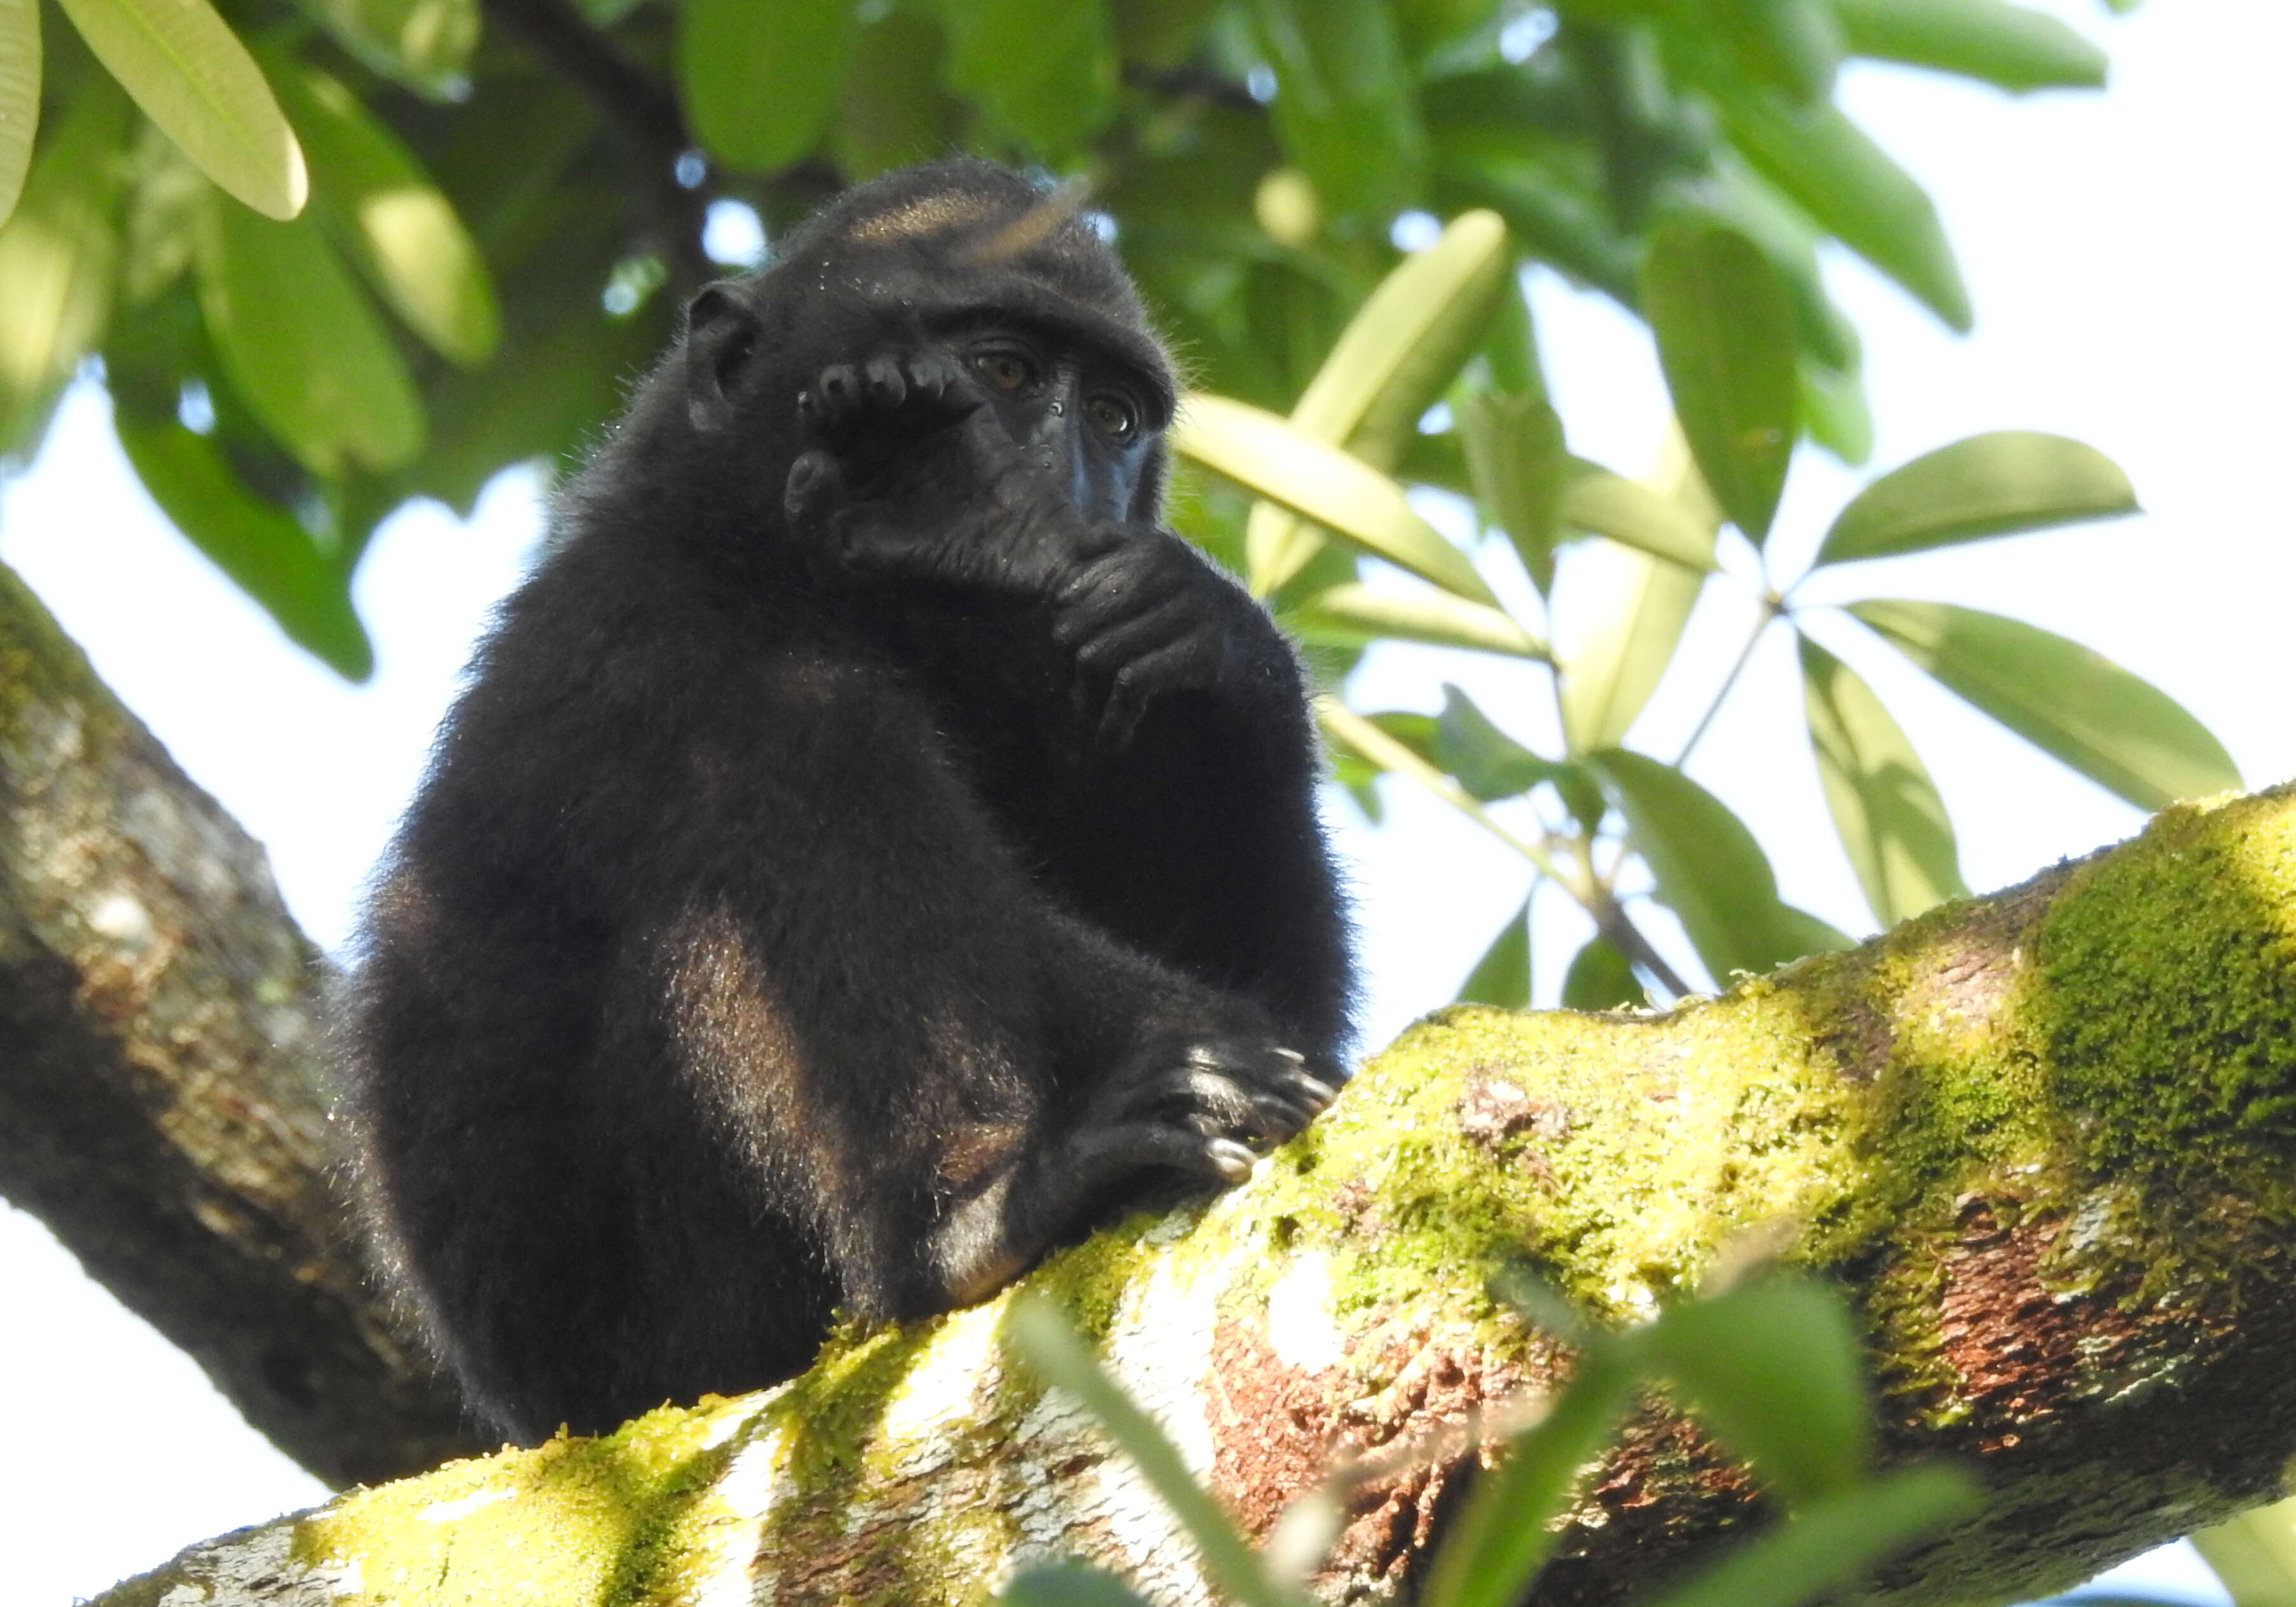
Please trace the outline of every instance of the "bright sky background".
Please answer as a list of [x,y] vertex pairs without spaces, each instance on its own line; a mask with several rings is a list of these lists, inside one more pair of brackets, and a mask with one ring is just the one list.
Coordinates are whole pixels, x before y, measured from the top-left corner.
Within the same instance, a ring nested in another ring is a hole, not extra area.
[[[2296,8],[2281,0],[2158,0],[2120,23],[2086,0],[2046,0],[2115,56],[2111,92],[2025,100],[1879,69],[1850,73],[1847,105],[1938,198],[1975,298],[1979,332],[1959,340],[1854,261],[1829,265],[1836,291],[1866,336],[1882,469],[1984,428],[2042,428],[2090,441],[2127,469],[2150,513],[2140,519],[1904,560],[1815,594],[1930,596],[2019,616],[2094,646],[2178,698],[2224,740],[2252,787],[2296,775],[2286,614],[2296,594],[2296,521],[2284,488],[2296,410],[2285,389],[2296,360],[2290,266]],[[157,517],[116,452],[100,393],[83,389],[68,400],[38,465],[0,491],[0,554],[35,586],[118,693],[267,848],[290,906],[318,942],[340,943],[359,884],[414,784],[430,733],[490,603],[514,581],[539,527],[530,476],[504,476],[468,525],[416,508],[386,527],[360,577],[359,603],[379,644],[376,679],[352,689],[295,651]],[[0,1208],[0,1413],[13,1454],[0,1459],[0,1598],[33,1606],[92,1594],[203,1537],[317,1501],[324,1492],[245,1427],[188,1360],[119,1308],[29,1218]],[[1342,804],[1332,812],[1356,877],[1371,989],[1364,1040],[1374,1046],[1449,994],[1522,894],[1529,871],[1465,822],[1390,781],[1389,831],[1368,832]],[[2138,814],[1968,711],[1890,655],[1840,628],[1827,634],[1899,714],[1953,810],[1970,885],[1991,890],[2134,831]],[[1692,769],[1750,822],[1779,867],[1784,896],[1854,932],[1871,927],[1826,819],[1800,719],[1791,651],[1779,636],[1758,658]],[[1651,462],[1665,411],[1647,338],[1603,304],[1546,280],[1534,287],[1551,376],[1574,449],[1631,472]],[[1452,677],[1521,737],[1545,741],[1544,696],[1531,671],[1420,652],[1370,665],[1356,686],[1359,706],[1433,708]],[[1713,582],[1677,668],[1632,740],[1671,757],[1745,627],[1744,586]],[[1784,564],[1805,557],[1862,476],[1807,453],[1798,463],[1771,548]],[[2172,1551],[2114,1578],[2218,1603],[2223,1595]],[[1555,911],[1534,943],[1544,976],[1568,959],[1570,919]]]

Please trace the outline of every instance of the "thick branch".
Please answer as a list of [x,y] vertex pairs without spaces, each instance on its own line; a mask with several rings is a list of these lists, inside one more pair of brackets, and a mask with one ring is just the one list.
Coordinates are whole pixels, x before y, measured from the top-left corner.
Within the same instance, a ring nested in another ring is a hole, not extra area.
[[12,573],[0,574],[0,1193],[43,1219],[97,1280],[195,1358],[251,1423],[315,1474],[337,1485],[401,1475],[468,1447],[455,1396],[394,1340],[342,1239],[347,1216],[326,1185],[331,1156],[316,1051],[320,962],[281,906],[260,849],[178,771],[152,735],[119,705]]
[[[2045,1593],[2145,1546],[2270,1497],[2296,1438],[2296,793],[2172,809],[2139,840],[1993,898],[1939,910],[1874,942],[1662,1015],[1444,1012],[1363,1071],[1330,1113],[1233,1193],[1160,1220],[1141,1217],[1052,1260],[1029,1278],[1092,1327],[1111,1367],[1257,1533],[1339,1455],[1443,1444],[1480,1404],[1540,1390],[1570,1358],[1485,1293],[1496,1274],[1529,1262],[1596,1317],[1627,1323],[1693,1286],[1726,1240],[1762,1229],[1854,1292],[1868,1318],[1892,1454],[1968,1457],[1992,1487],[1983,1515],[1898,1565],[1882,1600],[1943,1604]],[[518,1598],[546,1577],[554,1598],[634,1603],[668,1579],[683,1599],[976,1604],[1017,1561],[1070,1551],[1112,1564],[1172,1604],[1212,1599],[1168,1519],[1063,1398],[1045,1396],[1006,1354],[1000,1300],[908,1329],[847,1337],[810,1375],[771,1394],[653,1414],[615,1436],[470,1462],[201,1547],[105,1598],[124,1607],[194,1584],[241,1603],[319,1600],[347,1578],[393,1580],[401,1603]],[[1588,1486],[1536,1600],[1574,1607],[1629,1597],[1759,1513],[1758,1496],[1682,1422],[1652,1407]],[[1367,1487],[1317,1588],[1327,1600],[1395,1599],[1423,1567],[1472,1455],[1431,1451]]]

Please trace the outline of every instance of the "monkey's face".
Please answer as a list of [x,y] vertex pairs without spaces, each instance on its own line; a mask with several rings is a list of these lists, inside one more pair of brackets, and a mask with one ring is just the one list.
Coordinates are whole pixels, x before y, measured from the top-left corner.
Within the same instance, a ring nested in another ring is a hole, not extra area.
[[973,375],[1015,443],[1064,487],[1071,503],[1088,522],[1119,521],[1133,516],[1165,423],[1161,400],[1153,385],[1119,357],[1085,342],[1019,325],[994,323],[954,333],[950,344],[956,357]]

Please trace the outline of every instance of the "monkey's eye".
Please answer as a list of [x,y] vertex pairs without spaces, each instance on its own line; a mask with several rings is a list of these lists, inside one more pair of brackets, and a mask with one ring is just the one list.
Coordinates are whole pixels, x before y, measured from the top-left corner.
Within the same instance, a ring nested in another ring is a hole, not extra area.
[[1135,408],[1127,399],[1118,395],[1104,393],[1089,398],[1086,405],[1087,415],[1094,426],[1111,439],[1119,442],[1128,442],[1138,430],[1138,418]]
[[971,361],[977,372],[994,387],[1007,391],[1019,391],[1029,388],[1037,379],[1037,369],[1033,362],[1022,353],[1007,348],[991,348],[972,354]]

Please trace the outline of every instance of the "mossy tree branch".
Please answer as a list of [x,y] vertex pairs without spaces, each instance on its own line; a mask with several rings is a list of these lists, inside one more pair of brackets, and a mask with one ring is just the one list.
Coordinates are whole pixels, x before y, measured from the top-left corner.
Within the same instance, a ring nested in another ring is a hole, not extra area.
[[[1051,1260],[1026,1281],[1064,1304],[1240,1517],[1260,1533],[1336,1454],[1404,1452],[1366,1487],[1319,1587],[1326,1599],[1390,1598],[1420,1569],[1473,1455],[1443,1448],[1474,1407],[1545,1385],[1569,1358],[1487,1293],[1496,1275],[1528,1264],[1599,1318],[1624,1323],[1680,1294],[1749,1236],[1842,1283],[1866,1316],[1891,1455],[1967,1457],[1990,1483],[1983,1515],[1895,1565],[1886,1600],[1941,1604],[2038,1594],[2275,1494],[2296,1437],[2295,1295],[2296,1193],[2296,792],[2171,809],[2141,838],[2000,895],[1939,910],[1851,953],[1808,962],[1660,1016],[1443,1013],[1365,1070],[1331,1113],[1228,1195],[1161,1218],[1140,1217]],[[199,1548],[103,1599],[127,1607],[196,1583],[233,1602],[570,1600],[975,1603],[1015,1561],[1066,1550],[1112,1563],[1173,1604],[1210,1599],[1173,1526],[1078,1413],[1012,1363],[1001,1324],[1009,1298],[910,1329],[842,1336],[808,1376],[770,1394],[655,1413],[616,1435],[461,1464]],[[1598,1604],[1632,1596],[1763,1511],[1758,1492],[1657,1403],[1587,1488],[1538,1602]]]

